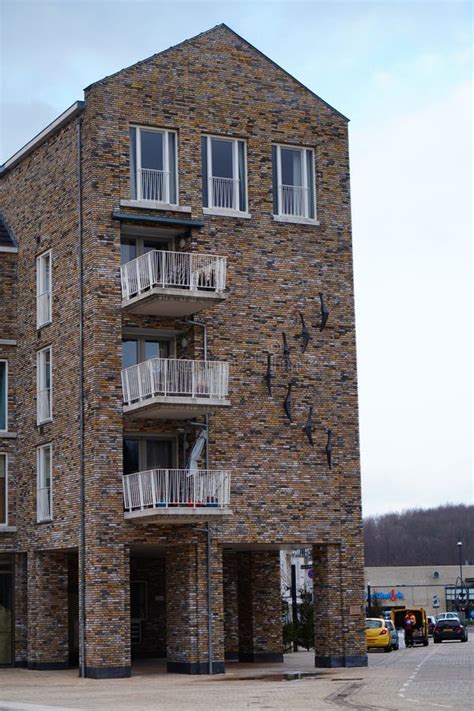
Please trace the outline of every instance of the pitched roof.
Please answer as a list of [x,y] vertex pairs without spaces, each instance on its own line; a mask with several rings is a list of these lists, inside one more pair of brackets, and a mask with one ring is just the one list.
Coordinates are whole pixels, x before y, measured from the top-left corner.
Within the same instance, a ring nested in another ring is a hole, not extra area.
[[3,217],[0,212],[0,247],[17,247],[15,239],[12,233]]

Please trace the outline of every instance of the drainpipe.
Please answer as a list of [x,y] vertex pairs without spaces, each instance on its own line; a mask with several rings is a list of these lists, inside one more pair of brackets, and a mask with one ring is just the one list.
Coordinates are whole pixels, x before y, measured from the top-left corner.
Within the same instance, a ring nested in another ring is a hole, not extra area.
[[79,557],[79,592],[80,596],[79,607],[79,650],[80,676],[85,678],[86,662],[85,633],[85,604],[86,600],[85,587],[85,531],[86,527],[85,516],[85,475],[84,452],[84,365],[83,361],[84,353],[83,323],[84,317],[83,278],[83,230],[82,207],[82,172],[81,168],[82,152],[82,118],[80,115],[77,120],[77,173],[78,193],[77,197],[78,203],[78,259],[79,281],[79,308],[80,312],[79,325],[79,430],[80,456],[79,470],[80,486],[80,524]]
[[[212,566],[211,529],[210,524],[208,521],[205,529],[199,529],[206,532],[207,536],[207,594],[208,616],[208,673],[212,676],[213,670],[213,631],[212,608]],[[207,323],[196,321],[193,319],[185,319],[185,323],[195,326],[200,326],[203,330],[203,339],[204,361],[207,361],[208,351],[207,328]],[[205,420],[205,425],[208,437],[207,437],[205,449],[205,469],[209,470],[209,417],[206,413]]]

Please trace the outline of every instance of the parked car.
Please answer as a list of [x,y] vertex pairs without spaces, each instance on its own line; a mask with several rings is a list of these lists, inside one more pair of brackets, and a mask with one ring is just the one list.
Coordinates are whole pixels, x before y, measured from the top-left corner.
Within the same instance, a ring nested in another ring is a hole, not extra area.
[[433,632],[435,627],[436,621],[435,617],[433,616],[427,616],[428,635],[433,637]]
[[386,652],[392,652],[392,637],[391,630],[388,628],[386,620],[379,618],[366,618],[366,635],[367,649],[376,648],[382,648]]
[[437,621],[435,627],[433,635],[433,642],[438,643],[449,640],[458,640],[462,642],[468,642],[468,633],[466,628],[460,623],[459,619],[451,619],[442,619]]
[[444,620],[454,620],[459,622],[460,623],[461,622],[460,618],[458,614],[454,612],[444,612],[446,613],[441,613],[436,616],[436,622]]
[[390,632],[392,644],[392,650],[398,650],[399,648],[399,639],[398,632],[394,625],[392,621],[387,619],[386,618],[385,623]]

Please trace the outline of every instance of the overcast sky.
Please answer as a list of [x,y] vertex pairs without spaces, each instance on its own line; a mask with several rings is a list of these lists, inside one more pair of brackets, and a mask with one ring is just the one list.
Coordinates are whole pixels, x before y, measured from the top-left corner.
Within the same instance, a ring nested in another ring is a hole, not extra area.
[[472,5],[468,2],[337,2],[171,2],[131,0],[63,0],[59,1],[1,0],[1,93],[2,101],[0,162],[6,159],[73,102],[83,97],[82,89],[98,79],[216,25],[223,21],[352,120],[350,128],[363,491],[364,515],[473,500],[471,383],[472,331],[471,289],[472,179]]

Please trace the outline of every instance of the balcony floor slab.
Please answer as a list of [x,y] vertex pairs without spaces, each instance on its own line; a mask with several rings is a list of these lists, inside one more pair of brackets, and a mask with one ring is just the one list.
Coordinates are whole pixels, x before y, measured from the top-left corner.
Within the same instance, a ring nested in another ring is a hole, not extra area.
[[125,405],[123,409],[123,414],[136,418],[167,419],[188,419],[210,413],[221,408],[230,406],[230,401],[225,399],[215,398],[197,398],[178,396],[158,396],[129,405]]
[[229,516],[233,513],[231,509],[208,506],[198,507],[185,507],[177,506],[175,507],[162,507],[139,510],[124,513],[125,520],[138,523],[145,521],[148,523],[160,523],[164,524],[175,523],[184,524],[198,521],[202,522],[224,516]]
[[192,315],[223,301],[227,298],[225,294],[212,291],[155,287],[130,299],[122,299],[122,309],[128,313],[166,316],[177,318]]

